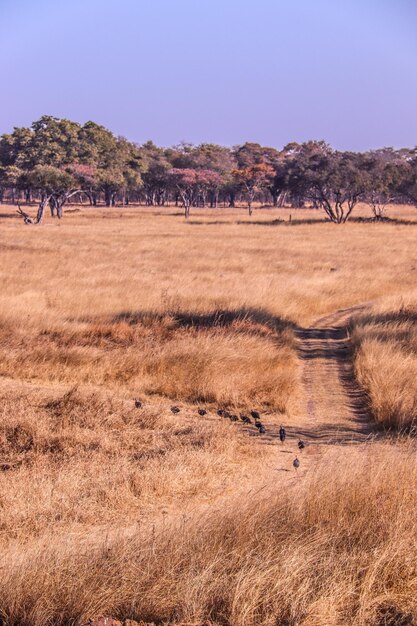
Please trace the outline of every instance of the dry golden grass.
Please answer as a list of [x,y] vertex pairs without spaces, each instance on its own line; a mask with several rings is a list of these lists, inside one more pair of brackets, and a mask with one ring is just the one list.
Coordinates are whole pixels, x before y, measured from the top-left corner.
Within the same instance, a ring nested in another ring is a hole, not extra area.
[[19,220],[1,220],[2,290],[1,319],[18,319],[27,326],[55,322],[70,324],[85,318],[102,320],[102,316],[116,316],[126,312],[146,314],[169,312],[213,313],[218,310],[256,309],[276,317],[304,323],[339,308],[375,299],[386,294],[403,294],[416,283],[417,267],[415,244],[417,210],[408,208],[392,208],[390,214],[399,218],[415,216],[416,226],[393,222],[377,224],[349,223],[344,227],[318,221],[320,212],[300,209],[299,223],[287,224],[288,210],[258,210],[250,221],[243,210],[195,210],[188,225],[174,208],[155,210],[140,208],[92,211],[86,207],[82,213],[68,214],[60,224],[50,220],[38,228],[25,228]]
[[294,389],[294,369],[293,337],[288,324],[280,320],[272,320],[256,311],[242,309],[210,314],[174,313],[167,311],[159,313],[122,313],[99,321],[94,317],[48,324],[39,323],[38,327],[26,332],[21,325],[9,321],[3,325],[0,349],[0,374],[7,377],[75,383],[81,382],[120,388],[126,387],[141,395],[158,395],[191,402],[215,402],[225,405],[246,405],[252,401],[284,412]]
[[148,518],[152,512],[169,509],[172,505],[185,506],[187,501],[194,498],[211,498],[221,491],[230,489],[241,474],[242,463],[246,472],[258,465],[260,458],[267,459],[268,451],[239,436],[239,428],[219,418],[197,420],[189,410],[174,417],[167,406],[160,403],[138,410],[133,403],[111,394],[85,388],[72,388],[67,392],[52,396],[50,391],[26,389],[20,393],[8,384],[0,395],[0,490],[2,506],[0,510],[0,538],[3,543],[15,538],[22,542],[46,532],[68,532],[77,528],[127,526]]
[[410,294],[400,301],[389,299],[374,306],[371,312],[357,317],[353,322],[353,339],[355,347],[355,371],[357,379],[367,393],[371,410],[377,422],[385,428],[398,430],[415,429],[417,420],[417,297]]
[[417,618],[417,565],[415,547],[417,517],[413,514],[417,484],[417,464],[415,450],[400,446],[373,446],[346,451],[342,463],[336,451],[326,455],[309,476],[280,490],[271,486],[257,493],[247,493],[219,503],[217,507],[172,522],[168,519],[149,530],[140,526],[111,533],[72,533],[33,540],[22,550],[13,545],[3,552],[0,600],[6,624],[36,625],[81,622],[93,614],[109,614],[157,621],[211,619],[220,624],[251,625],[376,625],[413,625]]
[[[258,210],[250,221],[243,210],[196,210],[187,225],[176,209],[86,209],[66,215],[60,224],[48,219],[41,227],[24,227],[8,206],[0,209],[0,266],[2,290],[0,309],[0,618],[6,626],[82,623],[88,616],[103,613],[162,621],[212,618],[216,623],[234,626],[346,626],[410,625],[417,621],[414,493],[417,475],[413,442],[333,448],[324,441],[304,451],[299,475],[278,470],[291,468],[293,455],[246,433],[242,424],[231,424],[215,415],[219,404],[237,412],[260,407],[268,423],[312,428],[302,406],[302,380],[294,330],[334,310],[391,296],[399,300],[415,286],[417,212],[407,207],[393,207],[389,213],[399,221],[381,224],[358,222],[341,227],[322,222],[316,210],[292,211],[292,225],[288,225],[289,210]],[[401,329],[371,317],[356,323],[354,334],[358,347],[356,366],[362,384],[382,371],[380,354],[375,368],[367,342],[389,336],[399,364],[411,364],[412,319],[401,320]],[[409,388],[388,386],[382,391],[402,425],[413,411]],[[175,417],[169,410],[172,403],[180,404],[181,413]],[[207,417],[196,414],[199,404],[210,409]],[[143,400],[143,409],[134,408],[133,397]]]

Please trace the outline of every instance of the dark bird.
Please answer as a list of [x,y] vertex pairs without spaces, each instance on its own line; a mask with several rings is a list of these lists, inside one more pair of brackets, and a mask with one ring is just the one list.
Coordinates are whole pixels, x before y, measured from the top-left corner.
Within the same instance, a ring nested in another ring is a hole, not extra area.
[[259,434],[264,434],[266,433],[266,429],[264,425],[262,424],[260,424],[260,426],[258,430],[259,430]]
[[239,418],[238,417],[237,415],[231,415],[230,417],[231,421],[236,422],[237,422]]
[[285,428],[281,425],[279,431],[279,437],[282,444],[285,441],[286,437],[286,432]]
[[298,447],[301,451],[302,450],[305,448],[305,444],[304,441],[300,440],[298,442]]
[[231,418],[232,416],[231,415],[228,411],[224,411],[223,413],[223,417],[226,418],[232,419]]
[[254,410],[251,411],[251,416],[255,419],[260,419],[260,413],[258,411]]
[[225,412],[224,409],[218,409],[217,412],[218,416],[223,417],[224,417]]
[[201,416],[203,416],[207,414],[207,411],[205,409],[201,408],[198,409],[198,414]]
[[240,415],[240,418],[242,422],[246,424],[250,424],[252,423],[250,418],[248,416],[244,415]]
[[172,406],[171,409],[170,409],[173,414],[178,414],[180,412],[180,408],[177,406]]
[[134,401],[135,403],[135,407],[138,409],[142,408],[142,403],[139,399],[135,399]]
[[296,470],[300,467],[300,462],[298,458],[296,457],[293,462],[293,465]]
[[261,423],[263,422],[257,421],[255,423],[255,427],[259,429],[258,430],[264,429],[265,428],[263,424]]

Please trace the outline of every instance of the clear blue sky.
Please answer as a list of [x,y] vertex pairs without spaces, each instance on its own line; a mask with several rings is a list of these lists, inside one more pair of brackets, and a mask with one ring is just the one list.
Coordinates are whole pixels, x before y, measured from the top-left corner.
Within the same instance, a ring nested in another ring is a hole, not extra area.
[[248,140],[279,147],[292,140],[323,139],[340,149],[368,149],[386,145],[413,146],[417,145],[417,0],[0,0],[0,133],[12,131],[13,126],[28,125],[44,113],[84,122],[91,119],[138,143],[151,138],[160,145],[171,145],[182,140],[193,142],[215,142],[231,145]]

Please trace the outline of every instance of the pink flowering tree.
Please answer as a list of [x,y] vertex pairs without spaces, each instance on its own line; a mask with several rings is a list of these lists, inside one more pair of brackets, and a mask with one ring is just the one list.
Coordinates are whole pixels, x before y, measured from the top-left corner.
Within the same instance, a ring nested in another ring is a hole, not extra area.
[[274,177],[274,169],[269,165],[264,163],[260,163],[234,170],[233,174],[237,184],[245,194],[246,198],[249,215],[252,215],[252,204],[258,194],[267,189]]
[[222,176],[218,173],[212,170],[206,169],[178,168],[172,168],[168,174],[171,185],[176,189],[183,203],[185,219],[188,219],[190,214],[190,208],[192,204],[197,205],[200,199],[205,207],[207,194],[210,190],[221,186],[222,182]]

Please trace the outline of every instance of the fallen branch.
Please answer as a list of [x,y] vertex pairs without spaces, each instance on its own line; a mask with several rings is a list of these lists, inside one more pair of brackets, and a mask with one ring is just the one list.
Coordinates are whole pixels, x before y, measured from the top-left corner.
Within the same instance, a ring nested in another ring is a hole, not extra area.
[[33,224],[37,223],[29,214],[25,212],[21,209],[20,205],[18,205],[19,209],[18,207],[17,213],[23,218],[25,224]]

